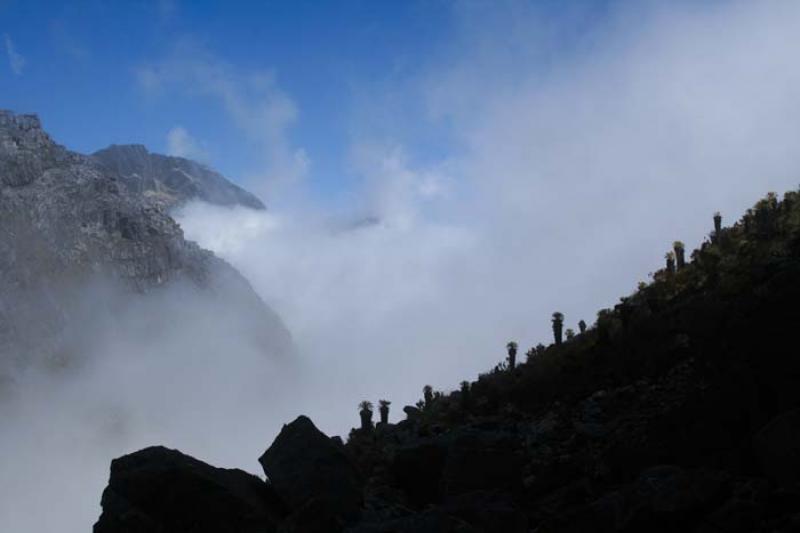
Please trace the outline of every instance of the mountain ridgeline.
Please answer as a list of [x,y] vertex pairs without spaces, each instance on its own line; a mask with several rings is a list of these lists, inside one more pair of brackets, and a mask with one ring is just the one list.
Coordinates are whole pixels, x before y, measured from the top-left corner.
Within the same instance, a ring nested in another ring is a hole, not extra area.
[[[236,331],[251,341],[253,348],[281,355],[291,351],[291,337],[278,316],[258,297],[244,278],[226,262],[184,238],[182,230],[167,212],[167,208],[192,199],[232,203],[264,208],[261,203],[203,166],[185,160],[153,155],[139,149],[113,148],[91,157],[72,152],[55,143],[43,129],[37,116],[0,111],[0,388],[9,387],[15,372],[30,365],[69,366],[81,354],[86,353],[107,322],[123,315],[133,302],[146,302],[154,308],[158,299],[176,302],[183,298],[194,308],[206,307],[208,316],[237,316]],[[176,307],[163,315],[144,311],[162,329],[180,325],[190,314]],[[165,298],[166,291],[177,291],[172,298]],[[138,157],[122,155],[135,151]]]
[[371,401],[359,404],[361,422],[346,442],[325,436],[304,416],[285,426],[260,460],[268,481],[241,472],[216,469],[171,449],[150,448],[113,461],[96,533],[147,531],[213,531],[398,533],[425,532],[800,532],[800,359],[797,344],[800,292],[800,192],[788,192],[781,201],[771,193],[732,226],[724,228],[717,214],[709,239],[687,257],[683,243],[673,243],[662,270],[612,308],[601,310],[593,327],[575,319],[578,331],[562,330],[569,317],[553,314],[553,342],[528,349],[526,361],[516,362],[517,343],[508,342],[508,360],[449,394],[426,387],[418,405],[405,407],[406,420],[388,423],[390,403],[381,400],[381,421],[375,425]]
[[213,204],[225,206],[234,206],[239,205],[258,210],[264,210],[265,206],[257,197],[227,180],[220,174],[204,165],[188,159],[151,153],[143,145],[113,145],[96,152],[91,156],[107,174],[115,176],[120,183],[131,192],[146,197],[151,201],[166,208],[171,208],[192,200],[200,200]]

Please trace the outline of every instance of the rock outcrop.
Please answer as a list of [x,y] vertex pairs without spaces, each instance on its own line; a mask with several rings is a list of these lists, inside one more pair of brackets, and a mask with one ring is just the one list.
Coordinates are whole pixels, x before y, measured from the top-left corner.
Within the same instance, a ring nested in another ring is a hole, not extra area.
[[142,532],[153,533],[174,533],[182,531],[201,533],[265,533],[274,531],[283,514],[283,510],[268,485],[257,477],[243,471],[217,468],[176,451],[161,447],[151,447],[112,461],[109,483],[102,496],[103,513],[94,527],[94,533]]
[[151,153],[143,145],[112,145],[92,154],[92,158],[102,167],[103,171],[116,177],[121,185],[133,193],[142,195],[155,204],[168,209],[192,200],[200,200],[213,204],[228,206],[239,205],[253,209],[262,210],[266,207],[257,197],[232,183],[219,173],[200,163],[184,158]]
[[276,531],[287,533],[328,533],[340,531],[357,521],[362,507],[363,483],[360,473],[345,452],[342,444],[320,432],[307,417],[302,416],[286,426],[259,460],[267,474],[267,483],[242,471],[216,468],[178,452],[161,447],[147,448],[112,461],[109,483],[102,496],[102,513],[94,528],[95,533],[123,533],[142,532],[155,533],[208,532],[265,533]]
[[276,491],[294,513],[297,520],[304,519],[307,523],[311,517],[325,524],[343,524],[357,517],[362,501],[362,481],[359,473],[341,447],[316,428],[310,419],[302,415],[293,422],[284,426],[274,442],[259,459],[267,477]]
[[77,308],[81,307],[88,286],[105,283],[126,294],[143,294],[182,284],[213,299],[221,312],[251,317],[254,325],[253,332],[265,350],[283,353],[291,352],[291,338],[277,315],[265,305],[242,276],[228,264],[184,237],[181,228],[162,207],[127,187],[116,173],[110,172],[93,158],[69,151],[54,142],[42,128],[37,116],[0,111],[0,301],[0,360],[12,358],[18,363],[35,355],[46,358],[60,351],[60,335]]
[[754,440],[754,446],[758,461],[769,479],[776,483],[791,487],[800,485],[800,410],[796,409],[778,416],[757,433]]

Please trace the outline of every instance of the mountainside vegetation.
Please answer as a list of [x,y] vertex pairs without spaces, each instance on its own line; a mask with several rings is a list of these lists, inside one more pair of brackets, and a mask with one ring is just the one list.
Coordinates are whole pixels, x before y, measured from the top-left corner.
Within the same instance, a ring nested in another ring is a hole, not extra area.
[[[553,343],[526,349],[526,361],[517,361],[517,342],[507,342],[508,360],[449,394],[425,386],[421,402],[403,409],[407,419],[395,424],[387,423],[389,403],[381,402],[381,422],[373,424],[371,402],[359,404],[361,423],[344,444],[338,437],[324,439],[305,416],[285,426],[262,460],[268,480],[257,490],[264,508],[253,514],[263,518],[253,531],[316,532],[577,532],[696,531],[701,532],[800,531],[800,363],[796,339],[800,296],[800,193],[792,190],[780,200],[771,192],[732,226],[723,227],[721,215],[715,213],[710,237],[687,257],[685,245],[676,241],[667,252],[665,266],[613,307],[599,311],[593,325],[553,312]],[[181,476],[181,465],[158,478],[148,475],[149,461],[159,464],[150,450],[139,467],[120,473],[117,459],[103,501],[104,513],[94,531],[213,531],[200,525],[230,511],[225,488],[219,504],[192,510],[193,490],[176,491],[169,481]],[[156,501],[162,493],[181,502],[167,509]],[[184,513],[194,513],[196,528],[181,528]],[[137,515],[162,529],[137,529]],[[574,322],[578,327],[563,336],[564,325]]]

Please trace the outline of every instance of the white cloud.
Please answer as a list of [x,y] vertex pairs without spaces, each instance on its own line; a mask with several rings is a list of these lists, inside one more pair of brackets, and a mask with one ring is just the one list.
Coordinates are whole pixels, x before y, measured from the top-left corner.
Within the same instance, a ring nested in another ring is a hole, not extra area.
[[168,155],[190,159],[205,163],[208,159],[207,151],[200,142],[190,135],[188,131],[182,126],[174,126],[167,134],[167,151]]
[[292,145],[288,137],[288,131],[297,119],[297,110],[292,99],[279,89],[273,73],[267,71],[243,72],[192,43],[182,42],[163,60],[139,67],[136,71],[137,82],[146,93],[156,95],[161,92],[174,90],[181,94],[193,94],[213,98],[222,105],[229,118],[261,155],[263,159],[261,167],[248,179],[259,188],[273,189],[296,184],[304,178],[310,164],[309,158],[303,149]]
[[451,180],[444,167],[426,169],[413,167],[405,150],[401,145],[370,142],[361,142],[353,145],[351,152],[352,169],[363,178],[362,208],[371,214],[379,216],[382,220],[397,223],[404,221],[408,223],[422,215],[436,205],[434,201],[447,197],[447,190]]
[[18,76],[21,75],[26,64],[25,58],[17,52],[15,45],[11,38],[8,34],[4,34],[4,41],[10,67],[14,74]]
[[[5,483],[0,484],[0,531],[55,533],[87,531],[100,514],[100,494],[108,480],[109,461],[113,458],[156,443],[184,450],[212,463],[260,472],[257,458],[275,435],[273,429],[298,414],[292,395],[299,393],[291,362],[279,363],[262,350],[260,338],[270,326],[260,321],[255,331],[244,326],[252,317],[250,308],[233,306],[220,313],[220,299],[210,291],[201,293],[178,283],[131,300],[129,291],[119,292],[108,286],[82,286],[64,323],[69,341],[58,354],[59,367],[51,358],[43,364],[11,365],[0,355],[2,435],[0,442],[0,469]],[[36,509],[41,500],[50,502],[45,509]],[[63,480],[52,484],[52,475]]]
[[[437,161],[410,139],[403,143],[376,141],[357,126],[352,168],[363,177],[364,188],[353,193],[350,231],[332,231],[348,224],[332,223],[310,205],[262,216],[273,217],[262,231],[236,237],[237,214],[199,209],[182,215],[187,235],[214,247],[199,222],[213,219],[214,232],[225,226],[231,247],[216,249],[249,277],[261,294],[272,299],[332,388],[351,401],[388,395],[398,406],[415,400],[423,383],[449,388],[502,360],[506,340],[517,339],[523,347],[550,339],[550,313],[561,310],[572,327],[582,318],[591,323],[600,308],[611,306],[661,265],[663,253],[676,238],[697,246],[711,228],[711,213],[720,209],[730,223],[766,191],[795,188],[800,160],[800,111],[794,99],[800,91],[800,71],[793,67],[800,48],[794,34],[800,19],[800,5],[777,2],[739,3],[702,7],[678,3],[662,9],[629,8],[614,15],[569,53],[556,50],[563,32],[536,11],[511,3],[508,12],[486,16],[479,7],[463,14],[464,32],[444,57],[404,84],[419,87],[427,99],[417,116],[446,121],[458,148]],[[318,419],[338,429],[349,413],[320,407]],[[540,27],[547,38],[519,31],[498,43],[486,36],[504,35],[503,27]],[[385,131],[404,118],[387,115]],[[380,102],[381,94],[367,94],[367,106]],[[369,215],[379,223],[358,224]],[[414,161],[420,151],[428,163]]]

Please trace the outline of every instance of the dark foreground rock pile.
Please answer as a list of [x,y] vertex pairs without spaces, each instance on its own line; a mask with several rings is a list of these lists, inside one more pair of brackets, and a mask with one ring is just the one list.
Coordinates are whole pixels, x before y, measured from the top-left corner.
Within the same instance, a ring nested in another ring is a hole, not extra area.
[[[573,431],[572,413],[567,410],[529,422],[512,415],[479,419],[452,433],[408,422],[378,428],[368,435],[355,434],[347,447],[319,432],[308,418],[301,417],[285,427],[261,459],[269,482],[239,470],[217,469],[174,450],[155,446],[112,461],[110,482],[102,497],[103,513],[94,529],[96,533],[139,532],[324,532],[381,533],[402,532],[655,531],[740,532],[761,531],[788,532],[800,530],[800,493],[797,482],[797,448],[790,445],[800,434],[797,410],[778,418],[755,435],[752,473],[695,465],[653,464],[632,475],[620,472],[637,470],[637,457],[618,455],[616,436],[594,441]],[[368,464],[357,467],[358,452]]]
[[129,532],[259,532],[282,531],[337,531],[358,518],[362,501],[362,477],[346,454],[343,445],[320,432],[307,417],[302,416],[286,426],[260,460],[270,483],[243,471],[216,468],[176,451],[160,447],[148,448],[112,461],[109,484],[102,496],[103,513],[94,528],[96,533]]
[[132,531],[143,532],[202,531],[235,532],[260,532],[280,518],[282,511],[271,488],[257,477],[242,471],[216,468],[176,451],[160,447],[151,447],[112,461],[110,483],[102,498],[103,514],[94,529],[98,532]]
[[[166,461],[181,472],[164,473],[164,465],[131,468],[146,459],[161,460],[149,450],[115,461],[96,532],[167,531],[257,531],[381,533],[656,532],[737,533],[755,532],[786,533],[800,531],[800,357],[797,338],[800,304],[800,193],[790,192],[780,201],[770,194],[730,228],[718,228],[688,262],[668,256],[667,267],[613,308],[601,311],[594,327],[529,351],[526,362],[499,366],[448,395],[426,389],[424,402],[404,408],[405,421],[372,425],[370,402],[361,402],[362,427],[352,431],[346,444],[322,435],[304,416],[285,427],[261,459],[268,481],[214,469],[187,458]],[[145,518],[134,527],[125,517]]]

